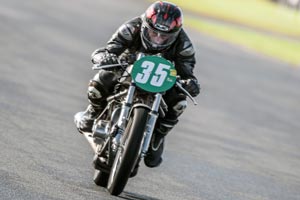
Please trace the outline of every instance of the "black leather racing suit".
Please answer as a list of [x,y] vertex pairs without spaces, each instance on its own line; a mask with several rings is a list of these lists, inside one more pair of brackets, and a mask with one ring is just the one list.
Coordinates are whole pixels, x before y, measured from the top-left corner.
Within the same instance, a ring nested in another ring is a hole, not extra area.
[[[140,35],[142,22],[141,17],[137,17],[123,24],[112,36],[108,42],[105,50],[116,55],[130,63],[133,63],[135,59],[135,55],[139,52],[149,53],[151,54],[160,53],[166,59],[174,63],[178,75],[183,79],[192,79],[197,80],[193,73],[195,63],[194,50],[191,42],[184,30],[182,28],[176,40],[169,48],[159,52],[152,52],[145,49],[142,43],[141,34]],[[176,87],[174,87],[167,92],[163,97],[168,107],[168,111],[164,119],[158,119],[157,127],[156,130],[164,134],[165,134],[177,123],[179,115],[181,115],[186,106],[186,96],[179,91]],[[108,81],[112,77],[106,73],[99,72],[90,83],[90,87],[96,88],[101,93],[103,98],[113,90],[112,86],[114,81]],[[103,48],[95,50],[92,54],[92,61],[96,54],[104,50]],[[98,101],[96,100],[94,95],[88,95],[91,103]],[[192,96],[198,95],[197,93]]]

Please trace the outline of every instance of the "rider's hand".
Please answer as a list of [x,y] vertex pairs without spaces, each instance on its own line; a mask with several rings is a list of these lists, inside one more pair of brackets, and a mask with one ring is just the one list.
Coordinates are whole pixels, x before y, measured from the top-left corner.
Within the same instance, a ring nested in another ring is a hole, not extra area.
[[107,52],[108,51],[102,51],[104,52],[100,52],[96,54],[92,57],[92,62],[95,64],[106,65],[117,64],[118,62],[118,58],[115,54]]
[[182,86],[191,94],[191,96],[195,97],[196,96],[200,93],[200,85],[197,80],[193,79],[188,79],[184,82],[186,83]]

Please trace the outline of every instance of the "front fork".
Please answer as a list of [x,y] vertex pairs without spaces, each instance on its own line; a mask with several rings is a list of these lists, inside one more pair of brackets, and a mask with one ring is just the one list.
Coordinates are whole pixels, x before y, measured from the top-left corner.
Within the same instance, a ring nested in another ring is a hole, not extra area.
[[126,127],[126,122],[132,105],[134,94],[136,88],[134,84],[133,84],[129,87],[127,95],[124,102],[123,102],[120,115],[116,126],[115,127],[117,130],[116,136],[114,137],[112,146],[112,150],[115,152],[119,146],[120,144],[123,133]]
[[[155,126],[159,113],[160,104],[162,100],[162,94],[158,93],[155,96],[152,106],[151,110],[148,115],[148,118],[144,132],[144,140],[142,145],[141,154],[141,158],[145,157],[146,153],[147,153]],[[116,135],[113,140],[113,145],[112,145],[114,152],[119,147],[123,133],[126,127],[128,115],[132,106],[133,99],[134,93],[136,88],[134,84],[133,84],[129,87],[127,96],[124,102],[123,103],[120,115],[118,121],[117,126],[118,130]]]
[[148,115],[148,120],[145,128],[144,135],[144,139],[141,151],[141,158],[144,158],[148,150],[151,140],[155,126],[159,113],[160,104],[162,100],[162,95],[159,93],[158,92],[155,96],[155,97],[151,110]]

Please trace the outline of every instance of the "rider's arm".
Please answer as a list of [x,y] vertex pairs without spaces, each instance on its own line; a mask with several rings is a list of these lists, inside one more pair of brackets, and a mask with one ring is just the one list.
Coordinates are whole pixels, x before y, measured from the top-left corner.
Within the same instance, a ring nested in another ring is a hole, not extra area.
[[116,32],[115,32],[107,43],[107,45],[103,47],[97,49],[92,53],[91,58],[92,62],[94,63],[98,63],[104,58],[102,57],[110,56],[114,56],[112,55],[118,56],[124,52],[128,47],[132,46],[134,41],[138,37],[136,37],[139,32],[141,21],[142,20],[138,17],[126,22],[118,28]]
[[178,75],[183,79],[193,79],[197,80],[197,79],[194,75],[193,71],[196,63],[195,56],[195,52],[192,44],[186,33],[182,30],[177,41],[175,49],[176,49],[176,53],[175,64]]
[[113,53],[119,56],[122,53],[133,44],[136,38],[137,34],[139,34],[141,21],[140,17],[137,17],[133,19],[129,21],[128,21],[121,26],[120,27],[112,36],[108,42],[106,48],[107,51],[111,53]]
[[196,63],[195,56],[195,52],[192,44],[190,40],[184,31],[182,30],[179,36],[179,38],[176,47],[177,51],[176,52],[175,65],[178,75],[180,75],[181,79],[182,79],[186,80],[184,86],[187,91],[194,97],[198,95],[200,92],[200,85],[193,71]]

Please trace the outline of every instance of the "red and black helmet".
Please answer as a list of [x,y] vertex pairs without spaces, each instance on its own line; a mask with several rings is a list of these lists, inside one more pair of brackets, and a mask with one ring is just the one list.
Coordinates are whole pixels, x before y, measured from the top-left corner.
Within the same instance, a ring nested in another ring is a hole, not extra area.
[[147,50],[153,51],[157,51],[165,49],[169,47],[176,39],[182,27],[182,13],[179,7],[171,3],[163,1],[158,1],[154,3],[147,9],[142,18],[143,20],[141,34],[142,41],[144,46]]

